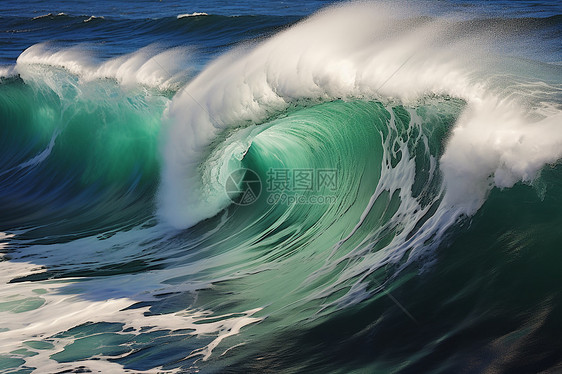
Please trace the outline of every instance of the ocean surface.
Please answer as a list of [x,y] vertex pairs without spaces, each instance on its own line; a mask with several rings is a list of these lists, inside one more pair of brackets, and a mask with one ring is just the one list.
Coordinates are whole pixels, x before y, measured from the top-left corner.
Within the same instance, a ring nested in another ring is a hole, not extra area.
[[414,2],[238,1],[39,1],[3,0],[0,6],[0,373],[562,373],[562,6],[558,1],[426,1]]

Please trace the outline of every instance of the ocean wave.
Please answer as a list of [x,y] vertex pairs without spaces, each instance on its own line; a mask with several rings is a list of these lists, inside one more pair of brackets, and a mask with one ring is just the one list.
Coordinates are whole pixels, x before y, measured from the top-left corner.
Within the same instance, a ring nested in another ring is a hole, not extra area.
[[102,16],[90,16],[89,18],[83,21],[85,23],[90,22],[96,20],[102,20],[106,18]]
[[14,66],[0,66],[0,78],[6,78],[15,76],[17,74],[15,71]]
[[[465,370],[467,361],[479,368],[525,368],[531,354],[539,357],[538,371],[555,367],[559,337],[555,334],[559,305],[555,281],[560,276],[561,66],[511,53],[528,45],[524,32],[547,33],[560,18],[509,20],[498,22],[435,15],[426,18],[418,9],[360,3],[331,7],[291,27],[286,24],[295,18],[209,16],[153,20],[110,18],[84,25],[82,16],[64,20],[71,26],[55,35],[61,39],[77,29],[100,34],[128,51],[164,35],[185,46],[186,31],[210,40],[202,45],[217,54],[235,42],[247,41],[216,59],[192,80],[191,48],[165,49],[153,46],[111,58],[93,52],[101,45],[33,44],[0,79],[0,366],[9,370],[161,372],[221,371],[264,372],[268,367],[279,371],[406,371],[419,372]],[[282,32],[266,39],[248,29]],[[132,30],[137,30],[135,46],[128,45]]]
[[192,17],[204,16],[208,16],[208,14],[203,12],[195,12],[191,13],[181,14],[177,15],[177,19]]
[[57,14],[50,13],[38,16],[32,18],[32,20],[44,19],[45,18],[53,19],[56,17],[68,17],[68,14],[61,12]]
[[54,67],[63,68],[85,81],[90,81],[98,79],[114,79],[124,85],[140,84],[164,90],[176,90],[184,84],[185,80],[189,78],[192,68],[190,56],[194,50],[186,47],[178,47],[163,50],[155,45],[149,46],[127,55],[101,62],[86,49],[79,46],[68,48],[58,48],[48,43],[34,45],[25,50],[18,58],[15,70],[25,79],[31,79],[37,77],[41,79],[42,67]]
[[[464,28],[459,29],[446,20],[403,19],[411,11],[377,5],[353,4],[328,9],[256,46],[236,50],[218,59],[177,94],[166,113],[169,129],[165,148],[160,200],[160,214],[175,227],[185,228],[212,216],[231,203],[222,193],[224,182],[213,168],[204,169],[209,148],[226,129],[261,123],[301,101],[323,102],[338,99],[396,100],[414,104],[419,100],[432,95],[446,95],[466,100],[468,106],[448,141],[448,146],[440,163],[446,187],[445,205],[461,214],[471,215],[481,206],[492,187],[508,187],[519,181],[530,182],[545,164],[556,162],[562,155],[561,147],[562,135],[556,128],[561,118],[560,111],[545,116],[532,117],[537,108],[529,94],[522,100],[512,98],[513,93],[520,90],[521,86],[503,87],[490,84],[504,62],[489,55],[495,46],[479,27],[469,32]],[[217,169],[225,168],[233,155],[226,154]],[[540,152],[535,146],[537,140],[542,146]]]

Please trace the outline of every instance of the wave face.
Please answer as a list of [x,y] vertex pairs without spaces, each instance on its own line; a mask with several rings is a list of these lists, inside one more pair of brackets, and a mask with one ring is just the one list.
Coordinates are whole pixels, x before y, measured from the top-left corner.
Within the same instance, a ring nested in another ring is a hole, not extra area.
[[0,370],[51,373],[70,371],[125,372],[475,372],[554,371],[562,365],[557,327],[561,322],[560,261],[562,118],[561,13],[542,2],[513,6],[508,15],[497,12],[504,5],[446,2],[415,7],[385,3],[347,3],[326,8],[304,19],[322,4],[273,6],[256,16],[252,2],[229,7],[213,2],[162,9],[148,3],[142,10],[122,3],[121,14],[102,1],[88,12],[70,5],[51,9],[38,3],[34,14],[16,5],[0,17],[4,31],[25,37],[0,40],[9,47],[0,54],[0,253],[0,340]]

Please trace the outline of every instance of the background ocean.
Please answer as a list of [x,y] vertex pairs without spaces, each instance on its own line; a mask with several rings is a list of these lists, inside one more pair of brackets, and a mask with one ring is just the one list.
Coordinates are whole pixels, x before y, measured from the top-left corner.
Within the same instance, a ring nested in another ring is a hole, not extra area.
[[0,373],[271,373],[553,373],[562,371],[562,165],[562,6],[556,1],[454,1],[337,3],[320,1],[59,1],[2,1],[0,8]]

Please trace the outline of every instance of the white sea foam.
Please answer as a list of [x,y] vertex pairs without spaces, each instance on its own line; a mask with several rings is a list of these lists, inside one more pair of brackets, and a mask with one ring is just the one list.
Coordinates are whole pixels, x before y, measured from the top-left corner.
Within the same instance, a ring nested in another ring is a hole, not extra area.
[[[58,362],[52,355],[61,352],[82,336],[60,335],[70,329],[89,323],[123,323],[123,329],[114,333],[135,335],[157,331],[168,331],[171,336],[206,337],[185,351],[185,359],[206,360],[218,350],[219,356],[232,347],[227,347],[221,351],[221,341],[239,333],[242,328],[263,319],[254,315],[262,308],[256,308],[233,314],[218,315],[209,310],[188,308],[177,312],[164,314],[152,314],[149,307],[128,308],[141,301],[158,303],[157,294],[195,292],[200,289],[210,287],[210,282],[203,281],[166,284],[166,280],[196,272],[202,265],[196,261],[174,268],[136,274],[125,274],[103,277],[49,280],[24,281],[22,277],[31,276],[39,277],[48,269],[74,269],[78,271],[89,264],[90,259],[96,257],[96,265],[114,264],[126,258],[136,258],[140,254],[149,255],[139,247],[146,237],[159,238],[165,242],[171,239],[162,226],[158,226],[122,231],[108,238],[87,237],[66,243],[24,246],[19,245],[10,252],[11,261],[0,261],[0,354],[24,360],[25,366],[37,368],[34,373],[57,372],[84,367],[94,372],[111,373],[174,373],[182,370],[157,367],[147,370],[130,370],[107,360],[107,356],[99,354],[87,359],[77,359],[70,362]],[[0,249],[4,249],[5,241],[17,241],[17,235],[0,233]],[[29,340],[52,344],[52,348],[36,349],[26,344]],[[41,266],[28,262],[23,259],[41,258]],[[227,260],[218,255],[217,258],[201,260],[220,263]],[[17,352],[23,349],[34,352],[32,356]],[[129,352],[111,358],[125,357]],[[79,356],[83,356],[84,352],[74,352]],[[19,282],[10,282],[19,278]]]
[[446,95],[464,99],[469,105],[450,137],[441,165],[447,187],[446,203],[462,214],[472,214],[480,207],[492,186],[507,187],[519,180],[530,181],[544,164],[554,162],[562,156],[562,132],[559,127],[561,116],[559,107],[546,117],[536,116],[539,104],[533,101],[533,94],[514,84],[495,84],[495,77],[503,73],[503,62],[493,57],[493,44],[477,32],[455,31],[452,21],[440,20],[409,22],[405,19],[416,13],[396,5],[391,6],[356,3],[327,9],[256,46],[237,49],[219,58],[177,94],[165,115],[168,126],[167,138],[163,149],[164,161],[160,194],[160,215],[174,227],[185,228],[213,215],[231,202],[223,192],[222,170],[231,162],[231,155],[223,155],[223,159],[206,162],[211,144],[225,129],[251,123],[260,123],[273,113],[285,110],[291,102],[302,100],[332,100],[338,98],[394,99],[410,104],[427,95]]
[[106,19],[102,16],[90,16],[89,18],[83,21],[85,23],[93,21],[99,19]]
[[0,250],[4,249],[8,244],[7,239],[9,239],[13,237],[14,235],[1,232],[0,233]]
[[195,12],[191,13],[181,14],[177,15],[177,19],[192,17],[201,16],[206,16],[209,14],[202,12]]
[[4,77],[5,78],[10,77],[16,75],[15,69],[14,66],[0,66],[0,77]]
[[61,16],[67,16],[67,14],[62,12],[61,12],[57,14],[50,13],[38,16],[32,18],[32,20],[36,20],[38,19],[54,17]]
[[164,89],[178,89],[190,74],[192,66],[190,57],[192,49],[185,47],[180,47],[163,50],[154,45],[143,48],[130,54],[104,61],[98,59],[83,46],[78,46],[67,48],[57,48],[47,43],[42,43],[31,46],[18,57],[15,69],[24,79],[42,79],[47,75],[44,70],[53,67],[62,68],[77,76],[84,81],[89,81],[99,79],[114,79],[124,85],[133,85],[137,84]]
[[[248,310],[238,315],[211,316],[211,312],[198,309],[160,315],[145,315],[150,308],[127,308],[142,299],[146,300],[152,298],[147,290],[147,275],[131,276],[123,275],[114,279],[110,282],[106,279],[93,280],[88,283],[88,292],[73,293],[66,289],[75,284],[80,292],[79,279],[66,279],[62,281],[41,281],[9,283],[11,279],[43,272],[45,268],[30,263],[22,262],[2,261],[0,265],[0,305],[2,309],[0,313],[0,354],[8,354],[12,357],[22,357],[27,367],[37,367],[34,373],[57,372],[83,367],[95,372],[128,373],[132,372],[155,373],[173,373],[179,370],[164,370],[158,367],[148,370],[129,370],[116,363],[105,360],[103,356],[97,355],[91,359],[68,362],[57,362],[52,356],[74,342],[76,338],[72,336],[57,336],[57,334],[87,323],[106,322],[123,324],[127,332],[117,332],[117,334],[135,334],[167,329],[173,333],[180,329],[185,336],[214,336],[210,343],[185,352],[185,358],[199,358],[206,361],[225,338],[239,333],[240,329],[262,319],[252,316],[261,309]],[[118,285],[124,289],[138,289],[138,293],[131,297],[108,296],[93,300],[88,299],[88,295],[94,295],[110,287]],[[52,344],[52,348],[34,350],[23,343],[28,341],[44,341]],[[36,353],[32,356],[22,355],[13,352],[24,348]],[[165,292],[159,284],[159,292]]]

